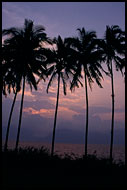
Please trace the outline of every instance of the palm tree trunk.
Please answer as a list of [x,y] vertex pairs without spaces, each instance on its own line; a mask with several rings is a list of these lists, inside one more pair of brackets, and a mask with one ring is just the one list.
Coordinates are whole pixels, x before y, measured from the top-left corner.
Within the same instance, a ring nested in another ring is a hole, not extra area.
[[4,151],[7,151],[7,147],[9,134],[10,126],[12,116],[13,110],[15,103],[17,95],[17,91],[16,91],[12,105],[9,117],[8,124],[7,128],[6,137],[4,148]]
[[111,79],[112,93],[112,116],[111,129],[111,136],[110,149],[110,160],[112,164],[112,159],[113,145],[113,141],[114,127],[114,87],[113,78],[113,74],[112,61],[111,63]]
[[25,87],[25,78],[24,76],[23,82],[23,86],[22,97],[21,102],[20,111],[19,122],[17,135],[16,144],[15,150],[17,151],[19,142],[19,138],[21,125],[22,114],[23,104],[24,95]]
[[87,86],[87,82],[86,73],[85,76],[85,82],[86,96],[86,127],[85,140],[85,156],[87,156],[87,143],[88,139],[87,141],[88,137],[88,93]]
[[59,98],[59,94],[60,80],[60,73],[58,76],[58,84],[57,97],[56,107],[54,121],[53,134],[52,141],[52,145],[51,152],[51,156],[53,156],[54,152],[54,148],[55,136],[56,122],[57,118],[58,104]]

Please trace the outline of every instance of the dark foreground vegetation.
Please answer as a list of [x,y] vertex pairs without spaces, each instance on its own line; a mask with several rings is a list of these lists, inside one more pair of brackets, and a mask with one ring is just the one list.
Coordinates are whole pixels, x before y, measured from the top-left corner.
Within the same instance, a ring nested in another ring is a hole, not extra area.
[[3,169],[3,189],[54,189],[87,189],[118,189],[116,188],[122,189],[126,189],[125,176],[125,166],[123,162],[116,163],[113,161],[111,167],[109,159],[103,158],[98,158],[94,155],[88,155],[87,158],[85,156],[77,157],[73,154],[70,156],[65,154],[64,158],[55,154],[52,158],[50,155],[49,150],[43,147],[39,149],[36,149],[32,147],[27,147],[25,148],[19,148],[17,153],[13,150],[9,150],[5,152],[3,150],[2,155],[3,159],[2,163]]

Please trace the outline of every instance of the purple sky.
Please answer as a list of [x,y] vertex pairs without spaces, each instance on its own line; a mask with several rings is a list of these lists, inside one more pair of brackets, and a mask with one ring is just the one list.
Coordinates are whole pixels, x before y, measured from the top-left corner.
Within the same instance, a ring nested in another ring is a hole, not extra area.
[[[35,25],[40,24],[44,26],[49,37],[56,37],[60,34],[63,38],[77,35],[76,29],[80,27],[85,27],[86,30],[95,30],[99,38],[103,37],[107,25],[118,25],[125,31],[125,3],[121,2],[79,2],[70,3],[60,2],[53,3],[49,2],[38,2],[33,3],[21,2],[23,3],[15,2],[4,2],[2,5],[2,28],[7,28],[15,26],[18,27],[22,26],[25,18],[34,20]],[[50,89],[47,96],[46,89],[47,83],[40,82],[37,92],[33,91],[32,94],[28,86],[26,88],[21,133],[20,140],[39,141],[50,141],[53,125],[54,112],[56,99],[56,81]],[[61,85],[59,108],[57,124],[56,141],[61,142],[84,143],[85,125],[85,89],[83,88],[76,89],[74,93],[70,93],[69,88],[66,96],[63,95],[62,87]],[[88,143],[110,144],[111,106],[111,82],[109,77],[104,76],[104,81],[102,81],[103,89],[100,89],[94,82],[92,93],[89,88],[89,131]],[[117,144],[124,144],[125,110],[125,85],[123,77],[122,79],[121,73],[114,71],[115,93],[115,135],[114,142]],[[5,136],[5,132],[10,109],[12,104],[13,94],[7,96],[7,98],[3,97],[2,102],[3,100],[3,139]],[[21,93],[18,96],[12,120],[10,135],[10,139],[15,140],[16,137],[20,103]]]

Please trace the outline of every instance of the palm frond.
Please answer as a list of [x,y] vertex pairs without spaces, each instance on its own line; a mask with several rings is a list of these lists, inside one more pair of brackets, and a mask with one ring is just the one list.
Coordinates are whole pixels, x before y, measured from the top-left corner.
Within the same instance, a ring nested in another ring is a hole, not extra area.
[[125,58],[122,58],[118,56],[117,56],[114,58],[115,62],[116,70],[119,71],[120,70],[123,77],[123,68],[125,68]]
[[3,29],[2,32],[2,36],[6,35],[10,35],[15,36],[20,34],[21,33],[21,29],[20,29],[13,27],[8,29]]
[[73,79],[71,83],[70,89],[72,92],[75,88],[75,87],[79,88],[79,83],[83,88],[83,85],[81,81],[79,80],[82,78],[83,78],[81,74],[81,67],[78,67],[76,71],[73,75]]
[[55,72],[53,72],[53,74],[51,76],[47,86],[47,90],[46,90],[48,94],[49,87],[53,84],[52,83],[55,78],[57,73]]
[[27,76],[27,81],[30,86],[32,92],[32,84],[34,88],[36,91],[37,89],[37,83],[35,78],[33,74],[34,73],[32,73],[30,68],[28,68],[27,72],[28,72],[26,76]]
[[60,73],[62,79],[63,85],[63,91],[65,96],[66,94],[67,90],[66,92],[67,85],[65,81],[65,78],[63,72]]

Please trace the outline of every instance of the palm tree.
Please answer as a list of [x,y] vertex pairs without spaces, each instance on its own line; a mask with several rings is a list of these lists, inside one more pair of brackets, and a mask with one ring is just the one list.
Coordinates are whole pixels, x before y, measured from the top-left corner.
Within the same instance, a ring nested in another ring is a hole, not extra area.
[[[14,97],[13,102],[12,104],[10,113],[8,121],[6,136],[4,148],[4,151],[7,151],[8,143],[8,139],[9,135],[10,127],[11,120],[14,107],[17,95],[17,94],[20,90],[20,86],[19,88],[16,84],[18,83],[17,82],[15,78],[13,77],[12,79],[12,73],[11,76],[9,72],[8,75],[4,76],[3,74],[3,90],[2,88],[3,92],[3,96],[4,94],[6,98],[7,95],[6,90],[7,88],[9,95],[11,91],[11,88],[13,88],[13,93],[15,94]],[[16,89],[15,88],[16,85]]]
[[123,75],[122,69],[125,67],[125,32],[122,31],[119,26],[115,25],[114,25],[110,27],[108,26],[106,26],[106,30],[105,34],[104,39],[100,41],[100,47],[103,51],[103,58],[105,61],[107,65],[111,78],[112,96],[112,113],[111,130],[111,134],[110,151],[110,161],[112,162],[113,143],[114,125],[114,86],[113,69],[113,65],[114,63],[117,71],[119,71],[120,70]]
[[3,95],[7,96],[7,90],[9,94],[11,93],[11,89],[13,89],[13,93],[15,94],[14,97],[13,102],[12,104],[10,113],[8,121],[6,136],[5,140],[4,151],[7,151],[8,143],[8,139],[9,135],[10,127],[11,120],[14,107],[17,95],[17,94],[20,90],[21,88],[19,84],[17,79],[15,77],[14,73],[12,73],[12,70],[8,64],[8,63],[7,59],[8,61],[9,50],[7,46],[6,45],[2,45],[2,71],[3,87],[2,89]]
[[24,26],[24,28],[11,28],[3,30],[2,33],[4,35],[8,35],[7,39],[4,41],[4,45],[3,45],[6,51],[7,57],[4,57],[3,65],[4,64],[6,64],[8,68],[7,73],[11,68],[12,73],[12,77],[15,76],[16,80],[18,80],[19,87],[23,81],[22,92],[21,102],[19,120],[17,136],[15,150],[19,149],[18,148],[20,132],[22,115],[23,105],[25,87],[25,83],[27,82],[32,90],[32,86],[36,91],[37,89],[37,85],[36,76],[40,76],[44,79],[45,74],[46,72],[46,68],[44,64],[43,66],[43,61],[45,58],[43,54],[42,42],[48,42],[50,43],[51,41],[47,36],[45,32],[44,33],[45,29],[43,26],[34,26],[33,22],[34,21],[25,19]]
[[88,107],[89,109],[88,102],[88,82],[91,90],[92,90],[92,86],[91,86],[94,81],[95,80],[99,87],[102,88],[101,81],[102,78],[103,80],[103,77],[100,71],[100,69],[104,71],[100,63],[100,62],[102,58],[102,51],[98,49],[97,41],[98,42],[95,31],[88,31],[88,32],[83,28],[81,29],[77,29],[79,32],[79,37],[71,38],[68,39],[68,43],[76,50],[76,55],[77,59],[76,63],[77,69],[71,84],[71,90],[72,90],[77,86],[78,88],[79,79],[82,78],[83,78],[82,73],[83,71],[84,73],[85,85],[85,89],[86,95],[85,93],[86,99],[86,124],[85,143],[85,154],[87,157],[87,151],[88,133]]
[[46,50],[47,56],[47,62],[50,66],[51,65],[48,69],[48,75],[51,75],[50,79],[48,83],[47,90],[47,94],[49,89],[49,88],[52,84],[53,80],[57,78],[58,83],[57,84],[57,96],[55,112],[54,121],[53,131],[52,142],[51,152],[51,156],[53,156],[54,152],[55,133],[56,129],[56,125],[58,109],[59,99],[60,83],[62,79],[63,87],[63,91],[65,96],[66,94],[66,86],[67,88],[66,80],[69,80],[69,76],[70,78],[72,76],[74,71],[73,68],[72,59],[73,61],[73,56],[71,56],[74,52],[69,46],[65,38],[63,41],[62,39],[59,35],[58,38],[54,38],[53,41],[53,42],[56,46],[56,49],[54,49]]

